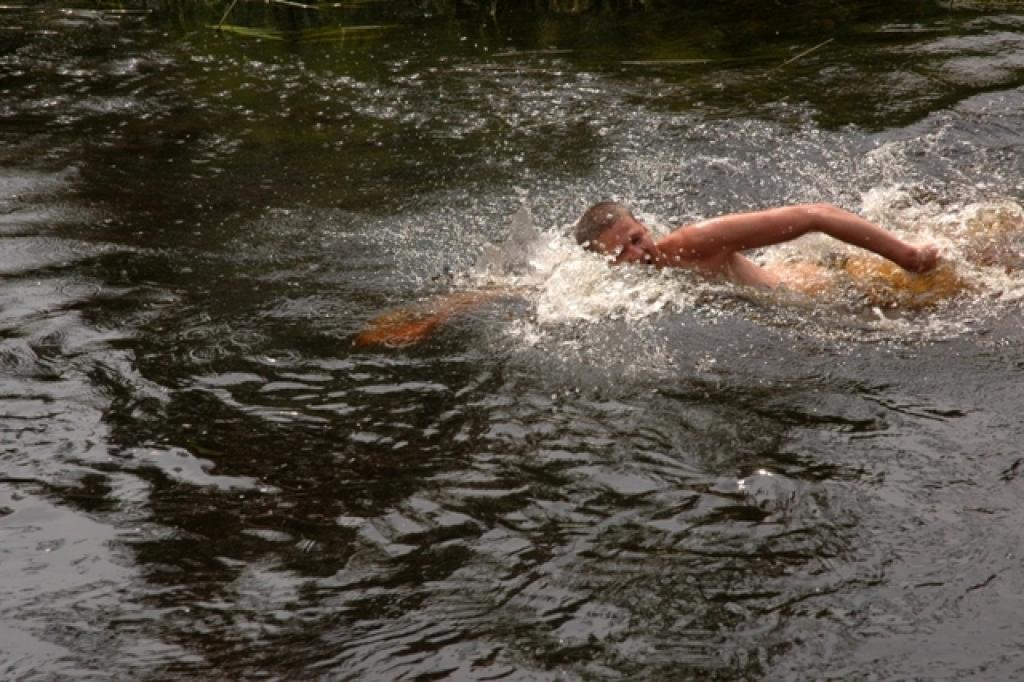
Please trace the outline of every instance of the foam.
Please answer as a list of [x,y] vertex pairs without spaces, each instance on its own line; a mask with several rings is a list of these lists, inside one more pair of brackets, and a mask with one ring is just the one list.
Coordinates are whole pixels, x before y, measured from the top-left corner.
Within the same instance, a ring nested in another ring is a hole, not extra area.
[[[536,227],[525,208],[513,215],[509,241],[487,249],[468,278],[474,284],[518,289],[535,305],[535,316],[507,325],[506,333],[521,343],[534,346],[556,327],[577,323],[598,324],[614,320],[634,322],[685,311],[702,311],[709,323],[734,313],[737,296],[762,309],[757,322],[784,327],[794,324],[794,318],[810,318],[808,304],[825,318],[800,325],[800,331],[834,339],[836,318],[857,318],[844,329],[846,339],[876,342],[880,334],[906,340],[966,334],[985,318],[1024,298],[1024,270],[1016,269],[1024,242],[1024,207],[1009,198],[998,198],[953,206],[916,200],[912,189],[898,184],[873,188],[863,194],[860,212],[912,242],[936,242],[947,265],[933,281],[909,275],[864,252],[818,234],[765,250],[760,259],[766,265],[797,262],[827,263],[830,254],[844,253],[860,262],[873,259],[872,290],[847,286],[821,293],[811,299],[790,293],[757,291],[700,277],[689,271],[635,267],[609,267],[604,258],[581,249],[568,236],[571,226],[558,224],[544,231]],[[640,218],[664,231],[658,216],[645,214]],[[738,314],[749,316],[751,310],[744,308]],[[989,262],[978,262],[980,252]]]

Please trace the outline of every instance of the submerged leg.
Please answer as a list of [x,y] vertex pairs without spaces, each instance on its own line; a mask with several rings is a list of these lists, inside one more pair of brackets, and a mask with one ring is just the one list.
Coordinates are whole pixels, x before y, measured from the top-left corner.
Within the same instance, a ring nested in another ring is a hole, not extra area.
[[440,326],[456,314],[482,305],[506,293],[505,289],[482,291],[460,292],[448,294],[428,303],[416,305],[382,314],[374,318],[354,337],[353,344],[357,346],[381,346],[398,347],[418,343],[428,338]]

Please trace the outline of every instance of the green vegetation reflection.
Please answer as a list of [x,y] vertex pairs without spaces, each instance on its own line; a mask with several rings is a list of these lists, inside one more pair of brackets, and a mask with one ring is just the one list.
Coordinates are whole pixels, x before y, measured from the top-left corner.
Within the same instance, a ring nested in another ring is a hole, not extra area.
[[[286,29],[257,27],[225,22],[239,1],[232,0],[218,23],[210,28],[250,38],[281,41],[322,42],[372,38],[394,26],[390,24],[304,26],[300,28]],[[315,11],[323,9],[359,9],[383,0],[357,0],[352,2],[327,3],[315,5],[309,5],[291,0],[269,0],[264,4],[303,10]]]

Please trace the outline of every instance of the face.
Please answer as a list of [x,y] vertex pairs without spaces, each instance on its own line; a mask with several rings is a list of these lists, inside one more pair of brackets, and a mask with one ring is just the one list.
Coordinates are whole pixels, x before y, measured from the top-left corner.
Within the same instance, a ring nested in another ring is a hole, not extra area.
[[614,257],[613,264],[632,263],[636,262],[660,264],[662,260],[662,255],[646,227],[629,215],[621,218],[604,230],[596,241],[598,249],[601,253]]

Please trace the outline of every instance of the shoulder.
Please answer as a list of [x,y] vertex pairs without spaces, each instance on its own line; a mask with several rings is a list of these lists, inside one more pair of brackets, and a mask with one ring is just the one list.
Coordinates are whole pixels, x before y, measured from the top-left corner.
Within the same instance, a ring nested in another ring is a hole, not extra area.
[[[694,235],[694,231],[697,229],[695,225],[685,225],[677,228],[667,235],[661,238],[658,242],[658,246],[665,252],[672,252],[682,256],[684,252],[691,251]],[[686,255],[692,255],[687,252]]]
[[691,263],[693,258],[689,244],[689,231],[692,226],[681,226],[657,241],[657,247],[666,260],[666,264],[673,266],[685,265]]
[[658,242],[658,246],[665,257],[669,265],[688,266],[717,266],[724,253],[715,248],[701,222],[682,226],[667,235]]

